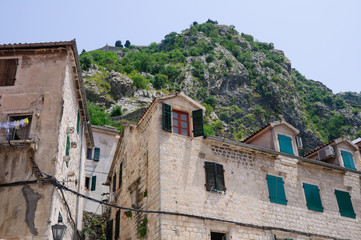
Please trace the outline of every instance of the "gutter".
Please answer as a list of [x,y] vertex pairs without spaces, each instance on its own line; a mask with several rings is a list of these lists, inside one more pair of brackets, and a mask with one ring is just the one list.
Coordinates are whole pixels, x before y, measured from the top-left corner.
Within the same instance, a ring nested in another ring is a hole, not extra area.
[[350,169],[340,166],[320,161],[297,156],[285,153],[275,151],[275,150],[270,149],[254,145],[235,141],[224,138],[213,136],[206,135],[205,134],[204,139],[214,140],[213,141],[221,142],[238,146],[256,151],[257,151],[277,156],[280,155],[298,160],[299,163],[307,163],[324,167],[329,169],[338,170],[344,172],[350,172],[355,173],[359,175],[361,175],[361,171],[354,170]]

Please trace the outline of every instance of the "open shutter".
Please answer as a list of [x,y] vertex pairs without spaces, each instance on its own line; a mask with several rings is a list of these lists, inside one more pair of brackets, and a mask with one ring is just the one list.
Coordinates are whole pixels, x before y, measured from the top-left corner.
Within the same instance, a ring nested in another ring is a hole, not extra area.
[[170,132],[172,132],[172,111],[171,106],[165,103],[162,104],[162,108],[163,114],[162,112],[163,124],[163,130]]
[[356,170],[354,163],[352,152],[351,154],[350,152],[341,150],[342,160],[343,158],[345,168]]
[[77,133],[79,133],[80,127],[80,114],[78,110],[77,119]]
[[66,146],[66,151],[65,155],[68,156],[69,156],[70,146],[70,139],[69,135],[67,135]]
[[268,175],[266,176],[268,185],[270,201],[276,203],[287,205],[287,201],[285,193],[283,180],[282,178],[270,175]]
[[97,162],[99,161],[100,157],[100,148],[95,147],[94,150],[94,155],[93,160]]
[[122,181],[122,163],[120,163],[119,179],[119,189],[121,187]]
[[17,68],[17,63],[18,59],[1,59],[0,62],[0,86],[10,86],[14,85],[15,81],[16,74]]
[[115,192],[116,188],[116,173],[114,173],[113,180],[113,192]]
[[96,176],[92,176],[91,185],[91,191],[95,191],[96,189]]
[[224,173],[223,166],[219,164],[216,164],[216,189],[218,190],[225,191],[224,177]]
[[284,135],[278,134],[278,138],[280,147],[280,151],[284,153],[286,153],[294,155],[292,144],[292,138]]
[[308,209],[316,211],[323,212],[322,202],[321,202],[319,190],[318,186],[305,183],[303,183],[303,186],[305,194],[307,205]]
[[202,136],[204,135],[203,122],[203,111],[204,110],[200,109],[192,112],[193,128],[193,136],[195,137]]
[[216,190],[216,176],[215,167],[215,163],[209,162],[205,162],[204,168],[205,166],[206,180],[206,189],[207,191]]
[[337,200],[341,216],[349,217],[352,218],[356,218],[356,215],[353,208],[351,200],[351,196],[350,196],[349,192],[339,191],[340,190],[335,190],[335,193]]

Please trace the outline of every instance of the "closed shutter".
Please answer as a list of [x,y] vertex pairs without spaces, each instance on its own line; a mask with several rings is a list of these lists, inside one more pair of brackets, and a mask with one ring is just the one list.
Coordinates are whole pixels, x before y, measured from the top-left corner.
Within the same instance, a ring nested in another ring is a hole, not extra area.
[[99,161],[100,157],[100,148],[95,147],[94,150],[94,155],[93,160],[97,162]]
[[120,163],[119,177],[119,189],[121,187],[122,181],[122,163]]
[[205,166],[206,180],[206,189],[207,191],[216,190],[216,181],[215,174],[216,176],[215,167],[215,163],[209,162],[205,162]]
[[163,124],[163,130],[170,132],[172,132],[172,125],[171,121],[172,117],[172,111],[171,106],[165,103],[163,103],[162,106],[163,114],[162,112]]
[[119,238],[120,230],[120,210],[121,209],[117,210],[116,215],[115,230],[114,239],[117,240]]
[[204,135],[203,122],[203,111],[204,110],[200,109],[192,112],[193,128],[193,136],[195,137],[202,136]]
[[96,176],[92,176],[91,185],[91,191],[95,191],[96,189]]
[[68,156],[69,156],[70,146],[70,139],[69,135],[67,135],[66,146],[66,151],[65,155]]
[[341,216],[349,217],[352,218],[356,218],[356,215],[353,208],[351,200],[351,196],[350,196],[349,192],[339,191],[340,190],[335,190],[335,193],[337,200]]
[[92,148],[87,148],[87,159],[92,159]]
[[269,192],[269,197],[271,202],[287,205],[287,201],[285,193],[283,180],[282,178],[270,175],[267,175],[267,180]]
[[114,173],[113,180],[113,192],[115,192],[116,188],[116,173]]
[[0,62],[0,86],[13,86],[15,82],[16,73],[17,69],[17,63],[18,59],[1,59]]
[[305,183],[303,183],[303,186],[307,204],[308,209],[316,211],[323,212],[322,202],[321,201],[320,194],[318,186]]
[[356,170],[354,163],[352,152],[351,154],[350,152],[341,150],[341,153],[345,168]]
[[223,166],[219,164],[216,164],[216,189],[221,191],[225,191],[224,177],[224,173]]
[[78,110],[77,119],[77,133],[79,133],[80,127],[80,114]]
[[280,151],[284,153],[286,153],[294,155],[292,144],[292,138],[284,135],[278,134],[278,138],[280,147]]

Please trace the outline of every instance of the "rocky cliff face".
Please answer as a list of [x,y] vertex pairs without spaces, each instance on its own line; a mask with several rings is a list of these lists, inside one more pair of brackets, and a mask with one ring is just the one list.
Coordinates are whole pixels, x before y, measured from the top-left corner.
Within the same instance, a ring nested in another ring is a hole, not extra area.
[[[282,51],[274,49],[272,44],[254,41],[252,36],[244,34],[238,34],[232,26],[219,25],[214,22],[209,22],[202,24],[194,23],[190,29],[184,30],[181,34],[171,33],[159,44],[152,44],[147,48],[128,50],[117,50],[120,72],[115,71],[106,66],[100,71],[97,65],[101,63],[94,61],[90,69],[83,72],[88,99],[93,102],[111,108],[116,105],[122,105],[124,115],[147,106],[154,96],[174,91],[183,90],[187,94],[198,101],[204,103],[207,109],[205,121],[207,133],[223,136],[232,139],[241,140],[267,123],[278,119],[282,116],[290,123],[300,130],[300,134],[303,139],[306,152],[326,142],[342,135],[361,136],[361,116],[359,108],[361,101],[360,95],[347,93],[336,95],[320,82],[306,79],[296,70],[291,67],[291,63],[284,55]],[[132,79],[135,73],[149,81],[145,89],[137,88]],[[162,62],[161,58],[168,58]],[[130,73],[129,68],[133,69]]]

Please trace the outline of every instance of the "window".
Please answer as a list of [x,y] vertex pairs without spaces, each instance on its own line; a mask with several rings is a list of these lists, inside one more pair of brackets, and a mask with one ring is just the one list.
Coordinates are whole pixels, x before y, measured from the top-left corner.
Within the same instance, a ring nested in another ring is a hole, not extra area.
[[120,209],[118,209],[116,213],[115,229],[114,239],[117,240],[119,238],[120,228]]
[[341,153],[344,164],[344,167],[350,169],[356,170],[354,163],[353,157],[352,153],[347,151],[341,150]]
[[100,160],[100,148],[95,147],[94,150],[94,155],[93,160],[97,162]]
[[205,162],[204,169],[205,167],[206,181],[206,190],[209,191],[224,191],[226,190],[224,180],[224,173],[223,166],[219,164],[212,162]]
[[318,186],[305,183],[303,183],[303,186],[307,204],[308,209],[316,211],[323,212],[323,209],[321,200]]
[[172,114],[173,118],[173,132],[176,133],[187,136],[189,136],[189,122],[188,115],[187,113],[173,110]]
[[122,163],[120,163],[119,177],[119,189],[121,187],[122,181]]
[[80,125],[80,114],[78,110],[77,119],[77,132],[79,135]]
[[114,173],[113,180],[113,192],[115,192],[116,188],[116,173]]
[[[163,130],[176,133],[181,135],[190,136],[189,113],[176,110],[172,111],[172,107],[170,105],[163,103],[162,108],[163,113],[162,114],[163,118],[162,120]],[[192,112],[193,126],[193,137],[204,136],[203,121],[203,110],[199,109]]]
[[224,233],[215,232],[211,232],[211,240],[224,240],[228,239],[226,238],[226,234]]
[[15,82],[16,73],[17,69],[17,65],[18,59],[0,59],[0,86],[13,86]]
[[350,196],[349,192],[339,191],[341,190],[335,190],[335,193],[337,200],[341,216],[353,218],[356,218],[356,215],[353,208],[351,200],[351,196]]
[[292,140],[291,137],[279,134],[278,133],[278,137],[280,148],[280,152],[286,153],[294,155],[292,144]]
[[284,187],[284,183],[282,178],[270,175],[267,175],[267,179],[269,194],[270,201],[276,203],[287,205],[287,202]]
[[70,148],[70,138],[68,134],[67,133],[66,145],[66,149],[65,156],[69,156]]
[[9,123],[8,121],[9,127],[6,131],[6,140],[25,140],[30,138],[30,133],[32,116],[30,115],[24,116],[26,115],[22,116],[9,116]]
[[92,148],[87,148],[87,159],[93,160],[92,159]]
[[85,190],[88,191],[89,191],[90,181],[90,177],[85,177]]
[[111,221],[107,221],[106,226],[106,240],[112,240],[113,238],[113,220],[109,220]]

